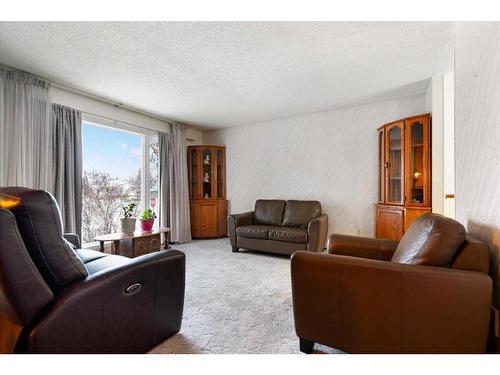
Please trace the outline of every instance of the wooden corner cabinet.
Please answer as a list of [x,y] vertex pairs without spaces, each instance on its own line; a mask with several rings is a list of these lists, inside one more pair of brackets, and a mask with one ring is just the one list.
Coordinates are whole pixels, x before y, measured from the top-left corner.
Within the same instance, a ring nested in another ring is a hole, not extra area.
[[424,114],[395,121],[384,125],[378,128],[378,152],[379,162],[378,187],[379,191],[378,202],[375,208],[376,238],[382,238],[399,240],[413,220],[422,215],[431,211],[431,119],[430,114]]
[[225,147],[221,146],[188,146],[188,174],[190,201],[191,233],[193,238],[215,238],[227,236],[227,211],[226,188],[226,170]]

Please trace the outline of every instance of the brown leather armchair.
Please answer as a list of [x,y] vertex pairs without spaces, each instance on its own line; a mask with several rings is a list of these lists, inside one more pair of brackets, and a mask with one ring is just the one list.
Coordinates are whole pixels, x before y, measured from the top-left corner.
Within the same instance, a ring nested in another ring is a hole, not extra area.
[[0,188],[0,194],[17,198],[18,204],[8,209],[0,208],[0,353],[144,353],[180,330],[183,310],[185,273],[185,256],[181,251],[171,250],[149,254],[132,259],[80,248],[78,236],[73,234],[63,235],[59,210],[56,202],[50,194],[44,191],[21,188]]
[[427,214],[414,221],[400,242],[395,241],[339,235],[334,234],[329,239],[327,247],[329,254],[297,252],[292,256],[291,269],[295,328],[300,341],[300,351],[311,353],[315,342],[351,353],[483,353],[486,348],[492,296],[492,279],[488,276],[490,255],[488,246],[466,236],[464,227],[454,220],[435,214]]

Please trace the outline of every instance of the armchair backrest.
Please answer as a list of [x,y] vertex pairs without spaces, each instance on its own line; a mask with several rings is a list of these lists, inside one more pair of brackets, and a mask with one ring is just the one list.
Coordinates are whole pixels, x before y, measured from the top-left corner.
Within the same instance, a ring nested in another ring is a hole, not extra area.
[[438,214],[428,213],[414,220],[399,243],[397,248],[392,258],[391,262],[442,267],[449,267],[466,238],[466,231],[462,224],[457,221]]
[[18,229],[14,215],[8,210],[0,208],[0,331],[0,353],[6,353],[13,352],[19,335],[23,327],[31,321],[39,311],[54,299],[53,293],[35,266],[27,251]]
[[87,270],[69,242],[63,238],[63,231],[61,217],[58,205],[53,196],[44,190],[36,190],[18,187],[0,188],[0,193],[17,198],[20,202],[15,206],[9,209],[15,217],[18,228],[28,252],[38,270],[53,291],[57,291],[70,283],[88,276]]

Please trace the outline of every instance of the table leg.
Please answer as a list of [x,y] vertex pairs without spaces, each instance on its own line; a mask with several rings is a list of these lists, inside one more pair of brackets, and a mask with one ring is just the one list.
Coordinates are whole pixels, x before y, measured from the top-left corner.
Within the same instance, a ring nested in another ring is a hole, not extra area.
[[103,252],[104,254],[104,241],[99,241],[100,243],[100,252]]
[[164,250],[166,250],[170,248],[169,244],[170,240],[170,232],[166,232],[165,234],[164,245]]
[[119,240],[115,240],[114,242],[113,240],[114,248],[114,253],[115,255],[119,255],[120,254],[120,250],[119,245],[120,247],[120,242]]

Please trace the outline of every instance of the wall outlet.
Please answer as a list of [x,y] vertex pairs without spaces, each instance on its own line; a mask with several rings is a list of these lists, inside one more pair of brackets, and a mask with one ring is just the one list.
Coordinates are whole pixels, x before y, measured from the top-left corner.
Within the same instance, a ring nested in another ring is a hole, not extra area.
[[354,228],[356,229],[356,234],[360,235],[361,233],[361,231],[359,227]]

